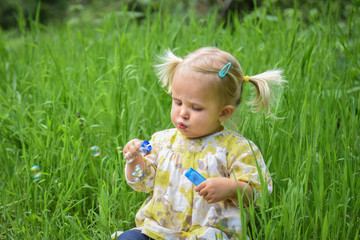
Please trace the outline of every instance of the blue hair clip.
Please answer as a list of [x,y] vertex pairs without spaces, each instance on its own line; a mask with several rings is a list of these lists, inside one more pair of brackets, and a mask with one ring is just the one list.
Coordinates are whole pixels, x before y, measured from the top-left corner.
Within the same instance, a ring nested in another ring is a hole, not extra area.
[[231,66],[231,62],[227,63],[219,72],[218,75],[222,78],[227,74]]

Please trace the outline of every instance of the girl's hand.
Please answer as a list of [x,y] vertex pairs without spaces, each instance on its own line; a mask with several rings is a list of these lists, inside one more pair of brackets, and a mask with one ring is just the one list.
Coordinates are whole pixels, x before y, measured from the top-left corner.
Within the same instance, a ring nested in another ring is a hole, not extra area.
[[[144,169],[144,162],[143,157],[138,151],[141,146],[142,140],[137,139],[133,139],[126,144],[123,150],[123,154],[125,159],[127,159],[126,175],[127,179],[133,182],[137,180],[134,180],[134,176],[131,174],[136,170],[135,166],[139,164],[141,168]],[[131,164],[128,160],[132,159]]]
[[123,156],[126,158],[135,158],[139,156],[140,154],[139,155],[138,151],[141,146],[141,143],[144,141],[137,139],[132,139],[134,140],[129,141],[125,146],[123,150]]
[[233,189],[235,184],[235,180],[227,178],[210,178],[198,185],[195,189],[195,191],[199,193],[199,195],[204,197],[203,198],[209,203],[215,203],[232,197],[233,193],[232,189]]
[[248,183],[228,178],[210,178],[198,185],[194,190],[199,193],[199,195],[203,197],[209,203],[214,203],[228,199],[232,200],[234,204],[238,205],[238,197],[237,192],[239,188],[240,193],[244,193],[243,201],[243,205],[248,205],[252,201],[253,197],[253,191],[251,187]]

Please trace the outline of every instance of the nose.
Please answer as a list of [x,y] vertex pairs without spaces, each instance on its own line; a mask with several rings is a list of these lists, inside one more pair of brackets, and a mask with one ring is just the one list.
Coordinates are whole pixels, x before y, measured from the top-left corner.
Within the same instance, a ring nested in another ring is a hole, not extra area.
[[189,114],[186,108],[182,108],[180,111],[180,114],[179,114],[181,118],[186,119],[190,118],[189,117]]

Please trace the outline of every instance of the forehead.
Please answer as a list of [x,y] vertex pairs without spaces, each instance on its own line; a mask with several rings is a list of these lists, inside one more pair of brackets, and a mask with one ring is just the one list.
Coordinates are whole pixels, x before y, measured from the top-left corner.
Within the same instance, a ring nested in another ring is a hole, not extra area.
[[173,97],[184,97],[189,99],[206,100],[206,101],[213,100],[218,100],[218,84],[209,74],[205,74],[197,72],[191,71],[191,73],[182,71],[176,71],[174,75],[171,88],[172,88]]

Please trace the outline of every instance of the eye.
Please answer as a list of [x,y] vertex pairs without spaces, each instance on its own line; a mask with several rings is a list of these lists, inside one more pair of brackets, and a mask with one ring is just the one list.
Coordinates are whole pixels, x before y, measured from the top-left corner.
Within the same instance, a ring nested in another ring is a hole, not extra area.
[[192,106],[192,109],[195,111],[202,111],[203,109],[203,108],[196,106]]
[[181,106],[182,102],[181,104],[181,101],[174,99],[173,100],[174,104],[180,106]]

